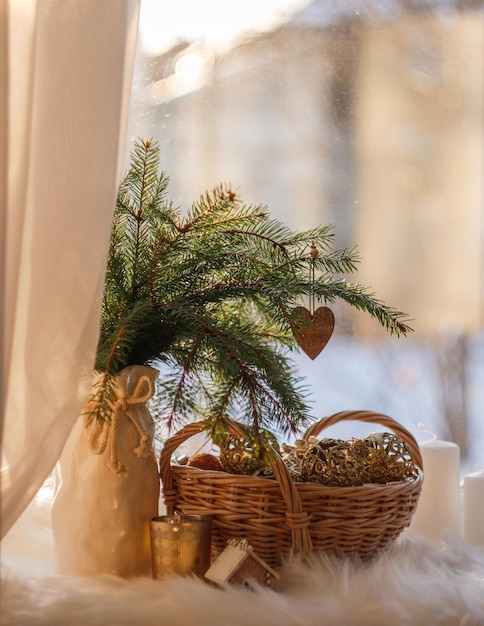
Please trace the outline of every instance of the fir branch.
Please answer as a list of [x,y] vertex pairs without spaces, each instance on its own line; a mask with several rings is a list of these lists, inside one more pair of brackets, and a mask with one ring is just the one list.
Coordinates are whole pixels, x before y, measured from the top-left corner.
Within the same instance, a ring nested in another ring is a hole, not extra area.
[[330,302],[340,299],[346,302],[351,306],[355,308],[368,313],[378,321],[390,334],[394,334],[398,337],[402,335],[406,336],[409,332],[413,332],[413,328],[408,325],[411,319],[407,314],[385,304],[380,300],[376,298],[374,293],[370,292],[363,286],[355,283],[347,283],[343,278],[338,281],[329,282],[329,277],[323,278],[315,283],[315,292]]
[[[295,429],[309,417],[301,383],[285,350],[294,345],[288,310],[310,293],[329,302],[340,299],[374,317],[391,333],[404,336],[409,330],[406,315],[382,303],[361,286],[345,282],[340,276],[355,271],[359,260],[356,248],[333,250],[334,235],[330,226],[323,226],[296,233],[279,221],[271,219],[265,206],[244,204],[229,185],[220,185],[194,202],[185,217],[166,198],[169,179],[165,172],[159,172],[159,148],[154,140],[138,141],[133,150],[130,168],[121,182],[114,212],[102,309],[100,338],[95,367],[103,374],[97,393],[96,419],[103,420],[108,413],[113,391],[113,377],[127,365],[149,365],[161,362],[170,364],[170,370],[158,384],[157,394],[161,418],[168,426],[202,413],[207,419],[208,427],[218,430],[230,415],[255,427],[255,438],[262,442],[264,428],[274,425],[284,431]],[[308,274],[310,266],[319,274],[313,285]],[[312,244],[318,249],[318,256],[313,258],[310,251]]]

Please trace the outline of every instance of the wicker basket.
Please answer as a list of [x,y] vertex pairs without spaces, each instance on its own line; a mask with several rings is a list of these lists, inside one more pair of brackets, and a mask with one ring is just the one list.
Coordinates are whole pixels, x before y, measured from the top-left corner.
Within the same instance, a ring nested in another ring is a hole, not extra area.
[[[315,483],[294,483],[282,459],[276,459],[272,465],[277,480],[198,469],[189,466],[171,465],[172,453],[188,438],[204,430],[204,422],[195,422],[187,425],[165,443],[160,459],[160,471],[167,513],[201,514],[213,517],[213,550],[215,555],[225,548],[229,539],[246,539],[256,552],[269,566],[276,568],[293,551],[329,550],[369,557],[392,542],[410,522],[418,501],[423,481],[422,461],[417,442],[405,428],[388,416],[368,411],[344,411],[323,419],[312,426],[304,436],[316,436],[324,429],[341,421],[352,420],[378,423],[405,440],[419,469],[417,475],[403,481],[384,484],[367,484],[355,487],[330,487]],[[229,428],[232,434],[240,436],[237,425],[233,422]]]

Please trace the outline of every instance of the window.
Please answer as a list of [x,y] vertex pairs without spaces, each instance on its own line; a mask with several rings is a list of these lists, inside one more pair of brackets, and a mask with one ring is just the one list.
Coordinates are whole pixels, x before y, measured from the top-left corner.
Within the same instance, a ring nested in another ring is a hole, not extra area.
[[[315,362],[296,356],[302,375],[307,378],[316,416],[350,408],[369,408],[390,414],[415,431],[422,422],[427,429],[459,443],[464,463],[471,466],[478,461],[478,441],[484,432],[479,420],[484,390],[484,292],[483,288],[484,238],[484,16],[481,2],[405,2],[380,0],[334,4],[320,0],[229,5],[225,3],[177,3],[181,16],[151,13],[157,2],[143,0],[129,134],[128,151],[136,137],[154,136],[161,144],[163,165],[171,179],[171,195],[175,203],[186,206],[201,193],[220,182],[231,182],[246,201],[266,204],[275,217],[300,230],[322,223],[334,224],[337,246],[358,246],[362,259],[356,280],[373,288],[380,299],[414,316],[415,335],[407,339],[388,338],[374,321],[334,306],[337,323],[334,338]],[[254,13],[263,4],[267,11],[257,23]],[[236,13],[244,7],[252,14]]]

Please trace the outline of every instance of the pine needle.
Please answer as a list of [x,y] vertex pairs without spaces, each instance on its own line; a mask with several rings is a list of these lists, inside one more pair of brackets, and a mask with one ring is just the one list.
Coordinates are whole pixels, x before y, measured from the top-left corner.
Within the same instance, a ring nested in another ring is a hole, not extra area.
[[[130,167],[120,185],[112,225],[101,320],[100,336],[95,367],[104,374],[93,396],[90,416],[100,421],[109,418],[114,376],[127,366],[167,364],[167,372],[159,382],[156,397],[158,419],[166,426],[174,428],[188,420],[204,418],[209,429],[216,433],[230,417],[249,426],[259,439],[267,429],[295,432],[310,419],[304,388],[288,355],[294,341],[288,311],[310,293],[329,302],[339,299],[373,317],[392,334],[405,335],[411,331],[405,314],[384,304],[360,285],[346,282],[341,276],[354,272],[360,260],[356,248],[333,250],[334,236],[330,225],[297,232],[270,217],[266,207],[244,203],[229,185],[221,185],[201,196],[184,215],[166,198],[170,179],[160,168],[159,146],[154,140],[137,141],[132,153]],[[313,263],[317,278],[313,283],[309,281],[308,262]],[[310,256],[311,245],[320,251],[316,259]]]

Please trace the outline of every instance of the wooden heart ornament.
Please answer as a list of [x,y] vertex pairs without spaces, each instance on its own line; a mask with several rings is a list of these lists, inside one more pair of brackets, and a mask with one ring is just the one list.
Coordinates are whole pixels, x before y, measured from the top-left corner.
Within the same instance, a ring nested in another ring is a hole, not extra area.
[[333,313],[329,308],[324,306],[316,309],[312,315],[309,310],[301,306],[293,308],[291,315],[292,329],[296,341],[303,351],[313,360],[319,355],[330,339],[334,329],[335,320]]

